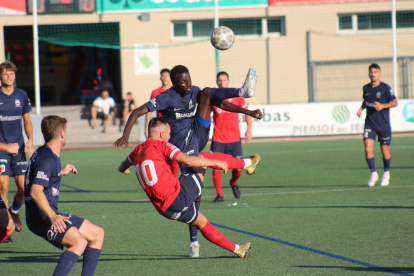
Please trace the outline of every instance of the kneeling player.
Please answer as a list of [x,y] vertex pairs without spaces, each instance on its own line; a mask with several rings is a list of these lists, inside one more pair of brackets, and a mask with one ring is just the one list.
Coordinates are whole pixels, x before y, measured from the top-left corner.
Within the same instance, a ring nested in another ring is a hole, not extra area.
[[[217,245],[234,253],[241,258],[246,257],[250,248],[250,242],[240,245],[232,243],[210,224],[206,217],[195,208],[195,204],[198,204],[203,186],[203,180],[205,171],[207,167],[224,170],[226,173],[229,168],[243,168],[251,175],[255,170],[258,162],[252,163],[251,158],[243,159],[237,159],[224,154],[215,155],[210,153],[200,153],[204,156],[220,158],[223,161],[194,156],[189,156],[181,152],[178,148],[171,144],[167,143],[170,137],[170,126],[165,118],[160,117],[151,119],[148,127],[149,135],[149,139],[144,143],[138,146],[121,164],[118,170],[126,174],[130,173],[128,168],[133,165],[135,166],[136,174],[139,181],[144,190],[158,212],[165,217],[192,225],[199,229],[207,240]],[[179,179],[175,178],[172,172],[172,163],[177,161],[187,166]],[[260,158],[257,154],[255,160]]]
[[67,119],[52,115],[46,117],[42,120],[41,127],[42,133],[46,144],[38,148],[31,158],[31,163],[27,175],[25,191],[26,217],[26,222],[30,231],[46,240],[53,245],[61,249],[65,247],[69,248],[61,256],[55,270],[53,275],[67,275],[72,269],[80,256],[83,254],[83,264],[82,275],[93,275],[99,262],[104,236],[104,230],[100,227],[83,218],[69,214],[63,214],[58,212],[59,195],[61,178],[71,172],[77,174],[76,168],[72,165],[66,165],[62,170],[60,159],[60,152],[66,141],[66,127]]

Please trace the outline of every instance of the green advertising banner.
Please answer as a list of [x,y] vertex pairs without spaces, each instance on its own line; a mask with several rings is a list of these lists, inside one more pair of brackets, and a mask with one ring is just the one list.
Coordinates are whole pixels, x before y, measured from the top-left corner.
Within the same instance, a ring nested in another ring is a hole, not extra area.
[[[192,9],[214,9],[214,0],[96,0],[97,8],[97,13],[109,13],[142,12],[153,12],[172,11]],[[268,0],[218,0],[219,8],[241,8],[264,7],[268,5]]]

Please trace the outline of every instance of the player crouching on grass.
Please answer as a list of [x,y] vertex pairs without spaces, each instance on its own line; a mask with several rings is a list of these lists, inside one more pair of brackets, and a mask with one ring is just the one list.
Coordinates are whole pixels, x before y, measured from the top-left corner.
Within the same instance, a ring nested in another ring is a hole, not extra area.
[[[253,174],[259,162],[251,162],[254,157],[243,159],[237,159],[225,154],[214,154],[202,152],[200,156],[189,156],[180,151],[177,147],[167,142],[169,140],[171,128],[167,120],[162,117],[151,119],[148,126],[149,138],[145,143],[138,145],[135,149],[121,164],[118,169],[121,173],[130,174],[129,167],[134,165],[137,177],[141,185],[154,206],[160,214],[169,219],[175,220],[192,225],[201,231],[204,237],[211,242],[231,252],[234,252],[239,258],[245,258],[247,255],[251,246],[249,243],[239,245],[231,242],[220,232],[210,224],[206,217],[195,208],[195,204],[199,204],[200,197],[203,186],[204,173],[207,167],[224,170],[225,174],[229,168],[241,167],[245,169],[248,174]],[[187,166],[183,171],[179,179],[175,178],[172,172],[172,163],[177,161]],[[205,156],[218,158],[222,160],[208,159],[203,157]],[[260,160],[258,155],[255,155],[255,160]]]
[[66,126],[67,120],[58,116],[50,115],[42,119],[41,126],[41,130],[45,141],[44,145],[38,148],[31,158],[30,163],[26,177],[25,200],[26,208],[26,222],[30,231],[39,236],[58,248],[62,249],[67,246],[68,249],[61,256],[53,274],[55,276],[68,275],[76,263],[79,257],[83,254],[83,262],[82,275],[94,275],[100,257],[104,236],[104,230],[100,227],[83,218],[69,214],[63,214],[58,212],[59,195],[61,178],[70,173],[78,174],[77,169],[73,165],[67,164],[62,170],[60,159],[60,153],[66,142]]

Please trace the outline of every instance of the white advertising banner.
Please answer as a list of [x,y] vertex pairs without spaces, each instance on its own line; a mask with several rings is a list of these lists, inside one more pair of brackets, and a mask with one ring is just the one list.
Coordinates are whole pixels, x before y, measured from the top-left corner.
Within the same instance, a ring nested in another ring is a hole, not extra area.
[[[252,128],[253,137],[285,137],[308,136],[331,135],[354,134],[363,134],[366,111],[364,110],[360,119],[356,114],[362,103],[362,100],[357,102],[340,102],[318,103],[282,104],[249,106],[250,110],[260,109],[265,117],[261,121],[253,119]],[[393,132],[414,132],[414,99],[406,99],[402,100],[398,100],[398,106],[390,109],[391,126]],[[243,137],[246,130],[246,124],[244,121],[244,115],[239,115],[239,122],[241,133]]]
[[159,52],[158,43],[148,43],[144,44],[136,43],[134,46],[134,59],[135,75],[158,75],[160,70],[159,67]]

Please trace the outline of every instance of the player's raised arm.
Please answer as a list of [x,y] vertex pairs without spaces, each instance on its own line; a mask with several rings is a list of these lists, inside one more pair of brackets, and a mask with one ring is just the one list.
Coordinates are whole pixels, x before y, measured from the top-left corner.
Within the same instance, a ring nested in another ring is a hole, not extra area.
[[124,129],[123,136],[116,141],[114,142],[113,147],[121,147],[126,148],[128,145],[128,140],[133,126],[136,120],[141,116],[148,113],[150,111],[149,110],[146,104],[143,104],[143,105],[134,110],[129,117],[125,127]]
[[255,110],[249,110],[233,104],[229,102],[225,101],[223,101],[219,104],[217,103],[213,103],[213,105],[215,105],[224,110],[231,112],[241,113],[255,118],[257,119],[261,119],[263,118],[263,114],[262,113],[259,109]]

